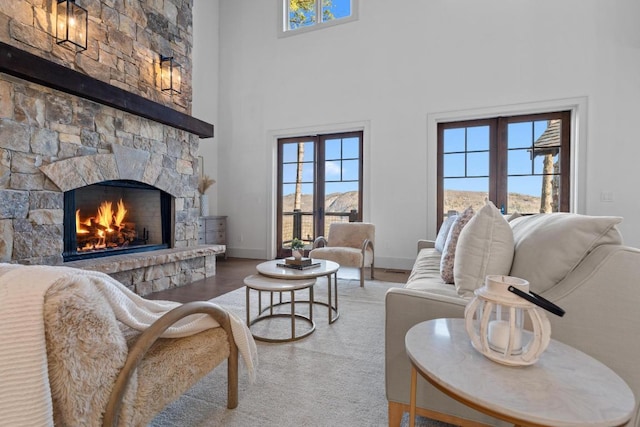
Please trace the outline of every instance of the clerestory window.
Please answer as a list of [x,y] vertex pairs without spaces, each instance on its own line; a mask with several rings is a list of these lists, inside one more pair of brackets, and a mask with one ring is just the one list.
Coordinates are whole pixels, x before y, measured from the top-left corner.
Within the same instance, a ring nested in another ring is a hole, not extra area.
[[357,6],[358,0],[280,0],[282,7],[282,23],[280,35],[288,35],[303,32],[324,27],[356,20],[358,7]]

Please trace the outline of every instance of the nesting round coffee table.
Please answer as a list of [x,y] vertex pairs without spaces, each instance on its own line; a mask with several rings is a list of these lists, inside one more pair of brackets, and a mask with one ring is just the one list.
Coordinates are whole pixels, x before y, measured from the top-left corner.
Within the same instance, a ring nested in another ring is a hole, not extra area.
[[[258,340],[268,342],[287,342],[299,340],[311,334],[315,329],[315,324],[313,320],[313,287],[316,281],[314,278],[306,279],[288,280],[284,281],[257,274],[246,277],[244,280],[246,287],[246,305],[247,327],[261,321],[281,317],[291,318],[291,332],[290,337],[284,338],[270,338],[252,333],[253,337]],[[296,291],[309,289],[309,300],[301,303],[309,303],[309,315],[307,316],[296,312]],[[258,291],[258,303],[257,316],[251,320],[250,290]],[[282,297],[279,302],[274,302],[274,293],[279,293],[281,296],[283,292],[290,292],[290,299],[286,303],[282,303]],[[296,334],[296,322],[299,320],[308,323],[309,327],[306,331],[300,334]],[[290,313],[274,312],[274,308],[283,304],[289,304],[290,306]],[[264,308],[262,302],[262,292],[268,292],[270,300],[268,305]]]
[[[338,303],[337,280],[337,272],[340,267],[338,263],[332,261],[315,259],[311,261],[315,264],[320,264],[315,267],[301,270],[279,266],[285,262],[283,259],[268,261],[259,264],[255,267],[261,275],[273,278],[285,280],[314,279],[321,277],[327,277],[328,295],[327,302],[319,301],[311,301],[315,304],[319,304],[328,307],[328,320],[329,324],[334,322],[339,318]],[[333,283],[333,291],[332,288],[332,281]]]

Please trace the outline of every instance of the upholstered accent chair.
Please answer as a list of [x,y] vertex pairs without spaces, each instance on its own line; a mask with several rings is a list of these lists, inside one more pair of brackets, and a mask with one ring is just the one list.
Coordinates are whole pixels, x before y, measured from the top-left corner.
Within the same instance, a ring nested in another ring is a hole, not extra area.
[[[67,283],[55,283],[45,295],[44,310],[47,355],[55,425],[145,426],[169,403],[177,398],[208,373],[223,362],[227,361],[227,384],[220,384],[221,388],[227,387],[227,408],[235,408],[238,403],[238,349],[232,334],[229,315],[224,309],[210,302],[193,302],[182,305],[167,313],[142,333],[118,322],[110,305],[89,282]],[[178,338],[160,338],[161,334],[179,319],[197,313],[205,313],[213,317],[222,327],[208,329],[194,335]]]
[[360,269],[360,286],[364,287],[365,267],[370,267],[370,276],[373,281],[374,277],[374,257],[375,225],[370,223],[355,223],[334,223],[330,224],[329,231],[327,238],[320,236],[314,240],[313,248],[309,254],[309,258],[329,260],[336,262],[341,266],[356,267]]

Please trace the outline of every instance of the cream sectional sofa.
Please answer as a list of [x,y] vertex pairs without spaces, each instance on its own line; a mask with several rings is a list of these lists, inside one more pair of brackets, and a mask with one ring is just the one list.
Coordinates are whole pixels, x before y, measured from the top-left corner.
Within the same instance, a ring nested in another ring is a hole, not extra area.
[[[553,338],[577,348],[601,361],[618,373],[630,386],[638,400],[640,396],[640,371],[637,362],[640,352],[640,250],[623,245],[617,225],[622,219],[615,217],[597,217],[565,213],[543,214],[519,217],[508,222],[493,211],[492,220],[474,228],[482,235],[471,238],[467,230],[473,219],[461,231],[454,259],[456,278],[464,276],[459,271],[468,260],[461,257],[469,247],[474,246],[476,261],[481,258],[480,265],[475,265],[476,285],[481,284],[486,274],[508,274],[530,280],[531,290],[554,302],[567,311],[564,317],[549,315]],[[442,254],[434,246],[434,241],[419,241],[417,259],[405,287],[389,289],[386,296],[385,351],[386,375],[386,393],[389,404],[389,426],[399,426],[403,412],[408,411],[410,391],[410,364],[405,352],[404,339],[406,332],[415,324],[434,318],[462,318],[473,291],[469,286],[468,277],[459,284],[447,284],[441,279],[440,267]],[[473,422],[499,426],[507,424],[469,408],[442,393],[421,378],[418,382],[417,400],[418,414],[460,425],[479,425]],[[489,260],[496,255],[509,259],[509,230],[513,241],[513,253],[506,271],[492,271],[504,268],[505,260]],[[640,426],[637,402],[635,413],[628,426]],[[507,251],[506,255],[490,243],[497,238]],[[483,213],[484,207],[476,215]]]

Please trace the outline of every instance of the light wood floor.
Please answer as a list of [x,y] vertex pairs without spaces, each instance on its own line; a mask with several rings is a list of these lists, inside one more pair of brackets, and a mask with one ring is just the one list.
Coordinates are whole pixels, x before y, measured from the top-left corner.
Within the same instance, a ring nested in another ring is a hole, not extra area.
[[[235,290],[244,286],[243,279],[247,276],[256,273],[255,266],[265,260],[237,258],[218,258],[216,262],[216,275],[184,286],[154,293],[146,295],[145,298],[150,299],[158,299],[175,301],[183,303],[194,301],[211,299],[228,292]],[[374,272],[375,279],[389,282],[400,283],[406,283],[410,271],[400,270],[393,270],[376,268]],[[370,278],[369,272],[367,270],[365,278]]]

